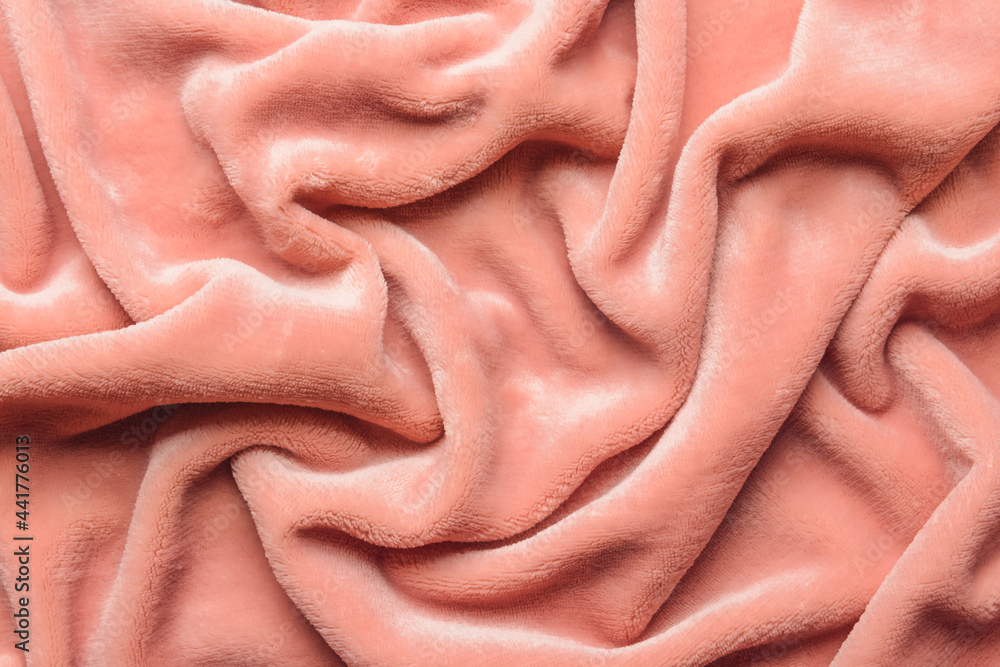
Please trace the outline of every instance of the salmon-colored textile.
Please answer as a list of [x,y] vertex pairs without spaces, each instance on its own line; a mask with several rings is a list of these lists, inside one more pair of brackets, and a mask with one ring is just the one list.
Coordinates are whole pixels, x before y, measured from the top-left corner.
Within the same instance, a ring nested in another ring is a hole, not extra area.
[[135,665],[1000,665],[1000,244],[1000,9],[988,0],[250,0],[0,0],[0,536],[0,665]]

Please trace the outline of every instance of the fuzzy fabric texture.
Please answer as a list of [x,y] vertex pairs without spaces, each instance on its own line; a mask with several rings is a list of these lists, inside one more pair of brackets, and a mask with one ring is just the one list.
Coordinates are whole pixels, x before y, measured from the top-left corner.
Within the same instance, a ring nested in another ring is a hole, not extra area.
[[[0,0],[0,508],[0,665],[416,665],[1000,665],[1000,270],[1000,9],[988,0],[201,0]],[[16,507],[15,471],[26,471],[29,503]]]

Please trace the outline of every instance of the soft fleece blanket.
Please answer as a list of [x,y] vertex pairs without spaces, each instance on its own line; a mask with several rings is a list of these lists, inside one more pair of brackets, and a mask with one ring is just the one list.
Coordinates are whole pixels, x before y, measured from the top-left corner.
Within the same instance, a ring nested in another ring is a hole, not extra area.
[[0,72],[0,534],[0,665],[991,665],[1000,664],[1000,167],[1000,10],[989,0],[420,0],[1,0]]

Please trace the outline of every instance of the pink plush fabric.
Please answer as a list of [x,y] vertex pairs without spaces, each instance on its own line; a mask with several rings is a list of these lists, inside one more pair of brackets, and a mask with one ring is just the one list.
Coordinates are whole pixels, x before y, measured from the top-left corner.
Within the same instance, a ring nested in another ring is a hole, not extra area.
[[[0,0],[0,386],[1,664],[58,665],[1000,665],[1000,152],[1000,10],[984,0],[370,0]],[[26,528],[16,528],[15,469],[25,457],[31,489]],[[30,592],[17,586],[25,543],[30,545]],[[30,610],[29,643],[18,649],[19,609]]]

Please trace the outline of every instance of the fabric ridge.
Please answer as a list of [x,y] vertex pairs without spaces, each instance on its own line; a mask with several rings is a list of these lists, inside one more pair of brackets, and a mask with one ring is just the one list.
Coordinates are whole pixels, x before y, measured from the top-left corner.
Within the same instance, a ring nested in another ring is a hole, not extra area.
[[2,665],[652,665],[1000,665],[1000,286],[1000,8],[984,0],[474,0],[0,0],[0,456]]

